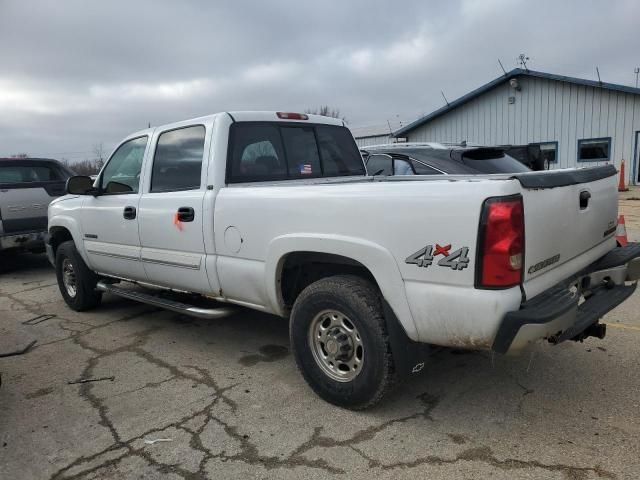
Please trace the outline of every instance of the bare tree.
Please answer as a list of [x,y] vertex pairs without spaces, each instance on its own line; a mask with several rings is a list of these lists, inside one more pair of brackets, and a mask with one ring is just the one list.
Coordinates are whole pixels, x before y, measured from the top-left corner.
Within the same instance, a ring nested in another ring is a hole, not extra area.
[[87,159],[71,163],[67,159],[62,162],[77,174],[80,175],[94,175],[98,173],[102,167],[102,163],[97,159]]
[[97,167],[98,171],[104,164],[105,152],[103,143],[102,142],[94,144],[93,148],[94,158],[94,162]]
[[346,117],[343,116],[338,108],[334,108],[327,105],[320,105],[322,106],[311,108],[306,108],[305,113],[337,118],[342,120],[346,123],[347,122]]
[[15,154],[11,154],[10,158],[23,159],[29,158],[29,154],[27,153],[19,153]]

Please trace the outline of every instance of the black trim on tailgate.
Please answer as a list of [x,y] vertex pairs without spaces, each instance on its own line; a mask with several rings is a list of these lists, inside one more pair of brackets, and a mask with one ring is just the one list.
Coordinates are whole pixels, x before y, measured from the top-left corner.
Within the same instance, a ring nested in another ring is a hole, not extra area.
[[524,188],[536,188],[540,189],[560,187],[591,182],[613,176],[617,174],[617,170],[613,165],[598,166],[567,171],[549,171],[534,173],[521,174],[512,176],[513,179],[517,179]]

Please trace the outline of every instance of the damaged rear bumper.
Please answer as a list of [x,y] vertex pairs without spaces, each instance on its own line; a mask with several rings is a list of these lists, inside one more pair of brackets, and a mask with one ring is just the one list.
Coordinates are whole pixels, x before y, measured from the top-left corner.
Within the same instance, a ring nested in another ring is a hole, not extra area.
[[640,274],[640,243],[631,243],[624,247],[616,248],[583,270],[550,289],[523,303],[518,311],[507,312],[500,326],[491,349],[498,353],[510,353],[520,351],[539,339],[547,339],[552,343],[559,343],[566,340],[581,340],[589,336],[604,337],[605,326],[597,323],[605,314],[623,302],[635,291]]
[[34,231],[36,232],[14,233],[0,235],[0,250],[19,249],[25,249],[27,250],[43,248],[46,232],[42,231]]

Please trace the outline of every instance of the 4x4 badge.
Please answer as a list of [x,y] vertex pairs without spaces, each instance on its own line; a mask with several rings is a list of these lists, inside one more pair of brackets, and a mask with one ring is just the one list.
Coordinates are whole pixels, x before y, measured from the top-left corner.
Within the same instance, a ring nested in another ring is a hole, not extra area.
[[428,245],[416,252],[406,258],[405,263],[410,264],[414,264],[420,267],[426,268],[433,264],[434,258],[439,255],[444,256],[437,262],[437,266],[448,267],[454,270],[462,270],[468,266],[469,262],[468,253],[469,247],[462,247],[450,253],[451,247],[451,243],[444,246],[435,243],[435,251],[433,245]]

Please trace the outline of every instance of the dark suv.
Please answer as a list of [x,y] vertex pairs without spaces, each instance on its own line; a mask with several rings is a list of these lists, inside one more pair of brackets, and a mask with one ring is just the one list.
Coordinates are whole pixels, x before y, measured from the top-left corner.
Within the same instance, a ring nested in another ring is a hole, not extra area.
[[504,152],[506,148],[498,147],[472,146],[465,144],[417,143],[399,143],[395,144],[381,145],[361,148],[361,152],[365,161],[369,175],[425,175],[448,174],[460,175],[477,174],[520,173],[531,171],[528,167]]
[[52,199],[65,194],[66,179],[75,174],[58,161],[50,159],[28,158],[29,159],[0,158],[0,251],[17,248],[34,251],[44,251],[44,239],[47,229],[47,208]]

